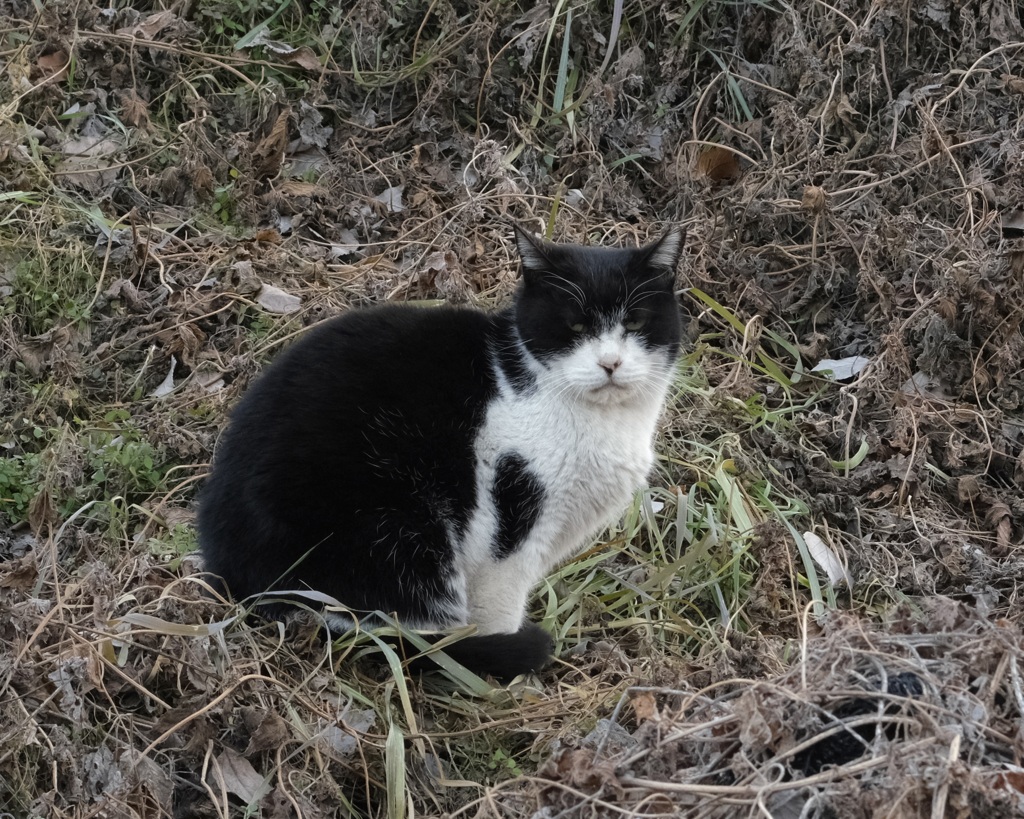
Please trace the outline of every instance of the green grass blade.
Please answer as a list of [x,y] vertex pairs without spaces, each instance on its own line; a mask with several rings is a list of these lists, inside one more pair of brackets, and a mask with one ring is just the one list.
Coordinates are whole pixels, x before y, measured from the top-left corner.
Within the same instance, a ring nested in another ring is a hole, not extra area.
[[824,615],[827,608],[835,608],[834,596],[829,586],[828,593],[830,599],[826,602],[818,575],[817,567],[802,535],[790,522],[788,518],[783,512],[768,496],[767,491],[761,499],[762,503],[773,512],[778,519],[790,533],[796,544],[803,565],[808,589],[812,599],[812,611],[815,617],[820,617]]
[[407,794],[404,737],[400,729],[395,723],[391,722],[386,740],[385,753],[385,772],[388,809],[387,816],[391,819],[406,819]]
[[692,26],[696,18],[704,8],[711,0],[695,0],[686,14],[681,21],[673,39],[673,46],[678,45],[683,39]]
[[698,288],[690,288],[689,293],[707,306],[716,314],[724,320],[735,330],[742,335],[746,333],[746,326],[735,314],[735,313],[724,306],[704,291]]
[[553,109],[556,116],[563,112],[565,102],[566,86],[568,78],[568,65],[570,42],[571,38],[572,8],[569,8],[566,13],[565,29],[557,74],[553,100]]
[[614,0],[611,27],[603,60],[597,75],[599,77],[603,75],[609,64],[614,53],[620,30],[624,4],[624,0]]
[[[433,661],[455,682],[467,693],[476,697],[487,698],[491,697],[496,689],[479,676],[466,668],[444,653],[444,648],[471,633],[470,629],[462,629],[433,644],[414,631],[401,627],[399,623],[382,612],[377,612],[377,616],[401,634],[402,639],[414,646],[422,652],[430,654]],[[385,649],[385,656],[394,656],[398,666],[397,674],[402,675],[401,665],[393,650],[374,635],[375,641]]]
[[862,441],[857,453],[845,460],[830,460],[830,464],[835,470],[847,473],[861,464],[870,452],[870,447],[866,439]]
[[254,27],[235,43],[234,50],[241,50],[250,46],[264,31],[269,32],[269,28],[292,3],[292,0],[282,0],[276,10],[266,19],[258,24]]

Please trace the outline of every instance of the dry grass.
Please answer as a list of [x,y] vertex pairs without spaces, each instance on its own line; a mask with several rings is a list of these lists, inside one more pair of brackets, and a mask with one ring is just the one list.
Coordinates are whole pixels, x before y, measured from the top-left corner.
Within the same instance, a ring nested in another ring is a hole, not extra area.
[[827,628],[823,639],[808,639],[790,671],[767,679],[725,679],[701,688],[640,686],[627,689],[607,724],[577,747],[558,749],[526,790],[517,782],[505,783],[454,815],[481,817],[547,815],[566,816],[801,816],[830,805],[843,805],[844,816],[1013,816],[1019,813],[1019,709],[1024,703],[1020,672],[1024,644],[1018,630],[972,618],[948,599],[934,602],[929,623],[907,618],[888,633],[865,629],[863,623],[847,617]]
[[[273,5],[212,2],[106,10],[88,1],[43,9],[10,0],[0,17],[0,505],[0,810],[16,816],[767,816],[1017,816],[1024,810],[1021,665],[1024,443],[1023,21],[1007,0],[898,6],[858,3],[541,6],[487,2],[467,14],[451,3]],[[190,507],[230,407],[271,355],[308,326],[349,308],[383,300],[442,300],[488,307],[505,299],[516,283],[510,217],[569,241],[636,242],[680,220],[690,232],[683,274],[693,341],[661,439],[659,471],[619,528],[540,588],[533,612],[557,638],[560,662],[543,676],[501,690],[462,674],[410,679],[371,635],[325,646],[314,623],[246,624],[236,607],[207,598],[195,559]],[[842,384],[810,371],[819,359],[865,355],[869,366]],[[810,531],[845,567],[853,583],[832,585],[812,553]],[[909,674],[920,689],[875,693]],[[861,726],[865,740],[828,745]],[[807,767],[840,747],[829,769]]]

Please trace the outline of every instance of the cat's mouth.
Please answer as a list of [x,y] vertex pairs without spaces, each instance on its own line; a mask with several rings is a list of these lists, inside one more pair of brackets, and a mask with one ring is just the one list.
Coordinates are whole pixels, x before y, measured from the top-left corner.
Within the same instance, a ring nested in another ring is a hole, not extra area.
[[615,380],[610,379],[587,390],[588,396],[597,401],[602,402],[622,400],[628,397],[632,392],[631,386]]

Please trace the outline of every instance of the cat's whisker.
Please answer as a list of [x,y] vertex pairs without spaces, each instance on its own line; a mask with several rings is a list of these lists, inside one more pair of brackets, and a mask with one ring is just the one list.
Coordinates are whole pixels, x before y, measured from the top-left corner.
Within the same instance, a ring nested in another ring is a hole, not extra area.
[[581,290],[577,293],[570,289],[559,285],[563,282],[576,290],[579,290],[578,286],[567,280],[559,278],[550,277],[545,280],[557,290],[566,294],[579,309],[585,312],[585,297]]
[[[586,294],[582,287],[576,282],[572,281],[565,277],[561,276],[549,271],[544,280],[550,282],[559,282],[563,283],[569,287],[571,291],[575,293],[581,303],[586,300]],[[568,294],[570,291],[564,291]]]
[[656,288],[649,290],[642,290],[651,284],[656,284],[659,280],[660,276],[653,276],[637,284],[633,288],[626,297],[626,308],[630,309],[640,304],[645,300],[651,298],[655,298],[665,295],[665,288]]

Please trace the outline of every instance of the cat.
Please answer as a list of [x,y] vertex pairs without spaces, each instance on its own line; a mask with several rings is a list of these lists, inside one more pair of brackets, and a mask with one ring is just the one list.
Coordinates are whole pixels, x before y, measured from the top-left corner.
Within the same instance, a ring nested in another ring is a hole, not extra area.
[[[541,627],[525,620],[530,592],[548,572],[584,548],[625,510],[653,465],[653,437],[673,376],[681,339],[681,311],[674,287],[685,234],[677,227],[640,249],[551,243],[514,226],[522,279],[510,307],[491,313],[466,308],[389,305],[355,309],[314,328],[275,360],[240,400],[223,435],[199,501],[198,532],[205,569],[222,579],[236,599],[272,590],[312,589],[334,597],[368,624],[375,610],[395,614],[403,625],[432,632],[473,623],[478,633],[446,647],[446,652],[471,670],[504,680],[541,669],[551,660],[553,640]],[[333,633],[352,628],[353,619],[335,610],[324,614]]]

